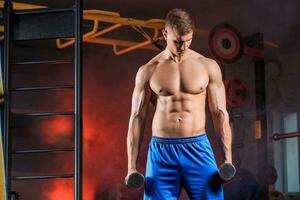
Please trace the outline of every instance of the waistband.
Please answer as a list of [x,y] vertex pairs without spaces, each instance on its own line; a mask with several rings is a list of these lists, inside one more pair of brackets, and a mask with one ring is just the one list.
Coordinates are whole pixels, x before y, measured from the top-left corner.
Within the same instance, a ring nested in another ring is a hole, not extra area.
[[204,133],[200,133],[194,136],[188,137],[164,137],[152,136],[151,141],[153,143],[164,143],[173,144],[186,143],[190,143],[202,141],[207,139],[207,135],[205,131]]

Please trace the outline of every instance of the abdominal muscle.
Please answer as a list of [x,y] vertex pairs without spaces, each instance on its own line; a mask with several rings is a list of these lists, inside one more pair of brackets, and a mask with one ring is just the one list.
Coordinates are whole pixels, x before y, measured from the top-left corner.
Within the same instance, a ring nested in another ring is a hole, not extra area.
[[157,103],[152,125],[152,131],[154,136],[165,137],[189,137],[202,134],[205,132],[205,99],[206,95],[204,91],[203,93],[194,95],[192,94],[179,95],[175,96],[158,96]]

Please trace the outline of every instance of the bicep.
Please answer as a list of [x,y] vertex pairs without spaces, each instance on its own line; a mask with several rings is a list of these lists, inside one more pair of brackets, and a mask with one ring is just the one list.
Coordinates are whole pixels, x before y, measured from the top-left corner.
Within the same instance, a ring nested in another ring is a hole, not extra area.
[[131,111],[132,115],[138,115],[145,116],[147,110],[149,106],[150,100],[151,93],[150,95],[147,86],[146,86],[142,88],[138,87],[135,87],[132,97],[132,106]]
[[226,99],[225,88],[222,80],[222,76],[220,68],[216,62],[213,62],[212,66],[211,64],[210,75],[210,79],[208,87],[208,97],[209,107],[212,113],[213,112],[214,113],[220,111],[226,112]]
[[151,91],[149,86],[147,77],[145,74],[145,73],[144,69],[139,69],[139,70],[136,76],[135,86],[133,92],[132,98],[131,113],[132,115],[136,115],[145,116],[147,112],[149,105],[151,97]]
[[221,110],[224,111],[226,111],[226,98],[224,86],[222,81],[218,81],[220,82],[215,83],[217,82],[210,83],[208,87],[208,97],[209,107],[212,113],[216,113]]

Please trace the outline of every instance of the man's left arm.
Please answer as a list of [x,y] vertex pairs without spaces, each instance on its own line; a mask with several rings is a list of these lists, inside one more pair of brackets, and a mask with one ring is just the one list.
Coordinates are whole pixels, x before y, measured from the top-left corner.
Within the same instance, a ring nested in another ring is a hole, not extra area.
[[210,60],[208,66],[209,79],[209,83],[207,88],[209,108],[212,115],[213,122],[215,130],[220,136],[222,143],[222,149],[224,154],[225,162],[232,163],[232,152],[231,148],[232,140],[232,135],[230,126],[229,121],[229,117],[228,113],[226,109],[226,97],[224,85],[222,79],[222,74],[219,66],[214,60]]

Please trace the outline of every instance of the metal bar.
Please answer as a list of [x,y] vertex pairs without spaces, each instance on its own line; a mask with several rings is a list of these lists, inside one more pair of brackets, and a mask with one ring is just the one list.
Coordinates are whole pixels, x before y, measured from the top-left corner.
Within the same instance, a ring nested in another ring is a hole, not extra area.
[[12,65],[28,65],[43,64],[66,64],[74,62],[71,60],[46,60],[44,61],[32,61],[22,62],[12,63]]
[[41,87],[43,86],[39,87],[30,87],[18,88],[14,88],[9,91],[29,91],[42,90],[46,90],[61,89],[71,89],[75,87],[72,85],[62,85],[60,86],[47,86]]
[[74,112],[48,112],[32,113],[14,113],[12,112],[13,115],[17,115],[30,116],[49,116],[64,115],[74,115]]
[[119,13],[115,13],[114,15],[108,15],[104,14],[102,10],[84,10],[84,19],[87,20],[97,20],[103,22],[110,23],[114,23],[126,25],[139,25],[146,28],[156,28],[163,29],[165,25],[165,20],[161,19],[156,19],[142,20],[130,18],[124,18],[119,16]]
[[[257,115],[256,120],[259,120],[261,125],[260,126],[261,137],[257,141],[257,167],[258,171],[263,172],[264,168],[268,163],[268,144],[269,146],[268,139],[268,125],[267,121],[266,102],[265,72],[265,68],[264,59],[254,59],[255,86],[255,97],[256,113]],[[269,192],[269,185],[263,173],[260,173],[257,178],[260,185],[260,188],[263,193],[268,194]],[[261,37],[257,40],[257,44],[263,44],[263,36],[261,33]],[[263,48],[263,45],[260,47]]]
[[277,141],[278,140],[289,138],[296,137],[300,137],[300,132],[292,132],[288,133],[275,133],[273,136],[273,140]]
[[[107,38],[100,37],[102,38],[94,38],[85,42],[90,43],[99,44],[110,45],[112,46],[116,45],[120,47],[125,47],[134,46],[138,44],[138,42],[134,42],[123,40],[119,40]],[[147,45],[149,46],[144,46],[140,48],[146,49],[148,50],[159,51],[159,49],[153,45]]]
[[73,12],[73,8],[69,8],[57,9],[42,8],[40,8],[42,9],[32,9],[22,10],[14,11],[13,14],[16,15],[34,14],[38,14],[51,13],[55,13],[62,12],[60,13],[69,12]]
[[49,149],[41,149],[25,150],[17,150],[10,153],[11,154],[25,154],[40,153],[45,153],[60,152],[64,152],[73,151],[76,149],[73,147],[71,148],[65,148]]
[[88,36],[87,35],[87,40],[103,35],[116,29],[123,26],[122,24],[115,24],[111,26],[99,31],[96,33],[92,35]]
[[75,115],[74,119],[75,129],[75,163],[74,196],[74,200],[82,200],[82,155],[83,157],[82,148],[83,148],[82,141],[82,43],[83,39],[82,34],[82,22],[83,8],[83,4],[82,0],[75,0],[75,68],[76,66],[75,75]]
[[[66,40],[68,41],[63,43],[62,44],[62,39],[56,39],[56,44],[58,48],[64,48],[73,44],[74,44],[75,40],[74,38],[70,38]],[[97,20],[94,20],[93,27],[92,31],[88,32],[83,35],[83,40],[89,37],[95,35],[93,34],[97,33],[99,24]]]
[[9,194],[11,186],[11,182],[8,178],[10,175],[10,157],[8,153],[9,152],[10,142],[9,126],[10,116],[10,102],[11,104],[10,97],[9,87],[10,83],[10,66],[9,68],[10,60],[10,46],[11,18],[10,14],[12,11],[12,4],[10,0],[9,0],[5,2],[4,8],[4,27],[5,25],[4,34],[4,87],[4,100],[5,98],[4,105],[4,152],[5,156],[4,157],[5,165],[6,195]]
[[[92,31],[87,33],[83,35],[83,41],[86,41],[91,40],[91,39],[104,34],[116,29],[122,26],[121,24],[116,24],[107,28],[104,29],[97,32],[98,28],[98,24],[99,24],[97,20],[94,20],[94,26]],[[73,38],[69,39],[68,40],[68,41],[64,43],[60,42],[64,39],[57,39],[56,42],[58,48],[64,48],[71,45],[75,42]]]
[[[37,5],[32,4],[20,3],[16,2],[12,2],[13,6],[14,11],[15,10],[18,10],[22,9],[20,10],[31,9],[35,9],[46,8],[48,7]],[[4,2],[6,1],[0,1],[0,8],[4,7]]]
[[139,43],[133,46],[131,46],[127,48],[121,49],[123,50],[118,50],[116,45],[113,46],[113,52],[117,55],[121,55],[133,50],[140,48],[141,48],[150,44],[153,44],[151,40],[146,40],[146,41]]
[[10,180],[27,180],[42,179],[47,179],[62,178],[73,178],[74,176],[74,174],[65,174],[63,175],[52,175],[36,176],[14,176],[10,177]]

